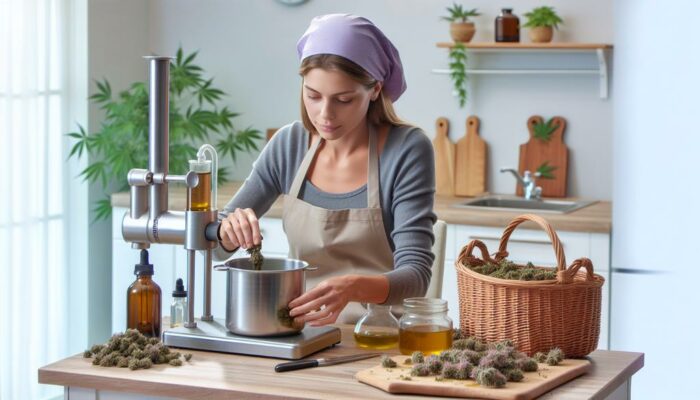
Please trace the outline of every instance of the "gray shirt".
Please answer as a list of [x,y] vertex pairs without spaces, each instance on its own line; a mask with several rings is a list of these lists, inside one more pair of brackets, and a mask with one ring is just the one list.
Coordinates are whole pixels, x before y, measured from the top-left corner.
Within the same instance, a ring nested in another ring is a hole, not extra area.
[[[390,130],[379,160],[380,197],[384,226],[394,257],[394,270],[385,273],[389,281],[389,294],[385,304],[400,304],[404,298],[424,296],[429,284],[434,256],[431,250],[434,239],[432,227],[436,219],[433,209],[435,188],[434,159],[432,144],[421,129],[413,126],[395,126]],[[253,166],[253,170],[241,188],[223,210],[224,216],[238,208],[252,208],[259,218],[266,213],[279,195],[288,193],[298,169],[308,149],[309,133],[301,122],[297,121],[281,128],[264,148]],[[349,193],[339,194],[324,193],[306,179],[300,193],[300,198],[313,205],[329,209],[366,208],[367,204],[366,185]],[[227,255],[219,248],[218,253],[219,257]]]

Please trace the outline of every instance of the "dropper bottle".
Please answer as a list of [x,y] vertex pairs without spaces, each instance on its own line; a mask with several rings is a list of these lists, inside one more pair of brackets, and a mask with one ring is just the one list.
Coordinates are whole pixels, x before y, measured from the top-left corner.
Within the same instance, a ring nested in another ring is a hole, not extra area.
[[147,249],[142,249],[140,253],[140,263],[135,265],[134,273],[138,277],[129,287],[127,293],[127,328],[132,329],[136,329],[144,335],[151,337],[160,337],[161,331],[161,289],[152,279],[154,272],[153,264],[149,264],[149,257]]
[[187,319],[185,315],[188,309],[187,304],[187,292],[184,288],[183,282],[181,278],[176,279],[176,287],[172,294],[172,299],[170,321],[170,327],[172,328],[177,327],[182,325],[184,320]]

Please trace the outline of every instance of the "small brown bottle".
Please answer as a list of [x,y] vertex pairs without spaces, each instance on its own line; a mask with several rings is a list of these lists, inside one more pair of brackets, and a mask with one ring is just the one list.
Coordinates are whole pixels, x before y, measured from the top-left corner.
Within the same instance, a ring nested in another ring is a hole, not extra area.
[[503,8],[500,15],[495,19],[495,42],[519,42],[519,36],[520,30],[519,19],[516,15],[512,14],[512,9],[508,8]]
[[136,329],[146,336],[159,338],[161,331],[161,289],[151,278],[154,273],[153,265],[149,263],[148,250],[142,249],[140,253],[140,263],[135,265],[134,273],[138,277],[129,287],[127,293],[127,328]]

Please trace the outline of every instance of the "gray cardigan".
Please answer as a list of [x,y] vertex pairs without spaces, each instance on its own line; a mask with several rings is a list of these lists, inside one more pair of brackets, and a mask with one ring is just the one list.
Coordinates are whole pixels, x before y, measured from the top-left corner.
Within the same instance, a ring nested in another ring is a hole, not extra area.
[[[436,219],[433,209],[435,188],[434,155],[431,142],[420,128],[409,126],[394,126],[390,131],[379,160],[381,205],[385,231],[394,256],[394,269],[384,274],[389,278],[390,290],[385,304],[400,304],[404,298],[424,296],[429,284],[434,256],[431,250],[434,239],[432,227]],[[288,193],[295,175],[308,149],[309,133],[301,122],[297,121],[281,128],[264,148],[253,166],[253,170],[240,189],[224,208],[221,218],[238,208],[252,208],[259,218],[266,213],[279,195]],[[300,194],[301,199],[311,204],[328,209],[363,208],[367,206],[366,187],[342,195],[325,193],[305,181]],[[232,253],[227,253],[219,246],[216,258],[226,258]]]

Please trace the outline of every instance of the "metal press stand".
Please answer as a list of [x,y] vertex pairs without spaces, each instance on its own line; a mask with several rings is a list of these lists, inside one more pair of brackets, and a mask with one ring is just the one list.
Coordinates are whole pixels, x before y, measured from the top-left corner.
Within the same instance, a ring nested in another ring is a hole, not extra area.
[[[212,250],[217,246],[218,210],[202,211],[168,211],[168,183],[184,183],[190,189],[198,185],[198,175],[191,171],[184,175],[172,175],[168,174],[169,144],[169,71],[171,57],[153,56],[144,58],[149,59],[149,169],[132,169],[128,174],[127,179],[130,186],[130,211],[124,215],[122,223],[122,235],[125,240],[132,243],[133,249],[147,249],[153,243],[176,244],[183,245],[187,253],[187,290],[188,311],[185,326],[163,331],[163,342],[169,346],[223,352],[293,359],[297,359],[340,342],[340,329],[331,327],[306,328],[298,335],[272,338],[266,337],[248,337],[236,335],[229,332],[222,321],[214,319],[211,313]],[[204,295],[203,314],[198,320],[194,318],[195,278],[195,251],[204,251]]]

